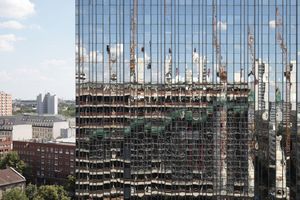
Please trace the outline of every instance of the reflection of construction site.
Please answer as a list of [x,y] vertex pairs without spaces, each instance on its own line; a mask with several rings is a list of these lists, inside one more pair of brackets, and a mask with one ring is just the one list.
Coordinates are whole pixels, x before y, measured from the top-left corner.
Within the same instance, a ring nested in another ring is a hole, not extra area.
[[259,199],[300,199],[300,177],[295,175],[298,169],[297,144],[297,67],[295,45],[290,43],[298,37],[291,30],[293,20],[287,20],[297,12],[289,3],[270,2],[258,3],[251,1],[235,1],[234,6],[225,1],[150,1],[126,0],[116,3],[89,1],[77,1],[77,52],[76,57],[77,101],[77,187],[76,194],[79,199]]
[[[170,196],[211,197],[216,196],[254,197],[254,170],[249,150],[251,144],[248,129],[248,84],[240,84],[228,84],[227,100],[223,101],[220,94],[222,88],[221,84],[177,85],[168,86],[164,85],[148,85],[130,84],[116,85],[102,84],[81,88],[78,99],[80,107],[79,112],[81,117],[78,122],[81,128],[83,136],[89,135],[88,145],[89,156],[82,151],[80,158],[89,157],[89,162],[81,164],[80,170],[84,172],[88,164],[89,187],[91,191],[96,191],[95,196],[108,197],[134,197],[159,196],[166,197]],[[227,140],[220,134],[221,110],[225,102],[227,106]]]

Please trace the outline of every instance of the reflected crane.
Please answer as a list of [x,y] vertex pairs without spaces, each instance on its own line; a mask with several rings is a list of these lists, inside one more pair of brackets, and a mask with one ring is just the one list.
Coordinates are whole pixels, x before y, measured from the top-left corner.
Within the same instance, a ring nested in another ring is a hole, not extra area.
[[217,181],[218,181],[217,185],[219,185],[220,189],[220,191],[222,191],[226,188],[227,182],[227,161],[226,163],[227,155],[227,136],[228,138],[227,131],[227,107],[226,103],[227,99],[227,78],[226,65],[222,65],[222,60],[220,44],[219,37],[218,24],[220,25],[217,20],[217,0],[213,0],[212,4],[213,6],[213,43],[216,55],[216,62],[219,69],[217,75],[220,79],[221,85],[222,83],[221,97],[220,120],[220,125],[217,129],[217,134],[219,134],[218,139],[220,139],[220,158],[221,156],[220,165],[219,165],[222,169],[218,170],[220,174],[218,174]]
[[288,62],[288,52],[286,44],[283,37],[283,22],[282,17],[280,13],[280,11],[278,7],[276,7],[276,38],[282,52],[282,57],[283,65],[285,69],[284,75],[286,79],[286,155],[289,160],[291,147],[290,148],[291,138],[290,121],[289,119],[291,111],[290,110],[290,101],[291,81],[291,71],[293,66]]
[[136,74],[135,70],[136,66],[136,57],[135,53],[136,47],[136,30],[137,22],[138,4],[138,0],[134,0],[133,3],[133,7],[131,15],[131,33],[130,50],[130,76],[131,82],[136,82]]

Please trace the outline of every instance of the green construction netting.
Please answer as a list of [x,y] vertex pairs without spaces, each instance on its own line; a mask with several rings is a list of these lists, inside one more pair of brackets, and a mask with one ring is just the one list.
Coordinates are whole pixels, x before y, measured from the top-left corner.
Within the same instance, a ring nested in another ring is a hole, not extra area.
[[101,129],[97,129],[94,131],[93,132],[91,136],[92,137],[103,137],[109,135],[109,131],[105,130],[102,128]]
[[255,95],[254,91],[252,90],[249,92],[248,99],[249,102],[253,102],[255,97],[254,95]]

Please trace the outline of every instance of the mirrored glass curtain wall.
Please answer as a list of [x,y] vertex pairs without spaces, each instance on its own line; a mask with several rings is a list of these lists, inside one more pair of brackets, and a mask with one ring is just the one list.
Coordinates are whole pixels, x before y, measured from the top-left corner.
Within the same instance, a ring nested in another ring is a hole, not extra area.
[[76,199],[83,199],[227,199],[253,199],[258,200],[273,199],[300,200],[300,162],[298,123],[300,127],[299,84],[298,79],[300,72],[298,61],[300,57],[299,34],[300,2],[296,0],[76,0],[76,168]]

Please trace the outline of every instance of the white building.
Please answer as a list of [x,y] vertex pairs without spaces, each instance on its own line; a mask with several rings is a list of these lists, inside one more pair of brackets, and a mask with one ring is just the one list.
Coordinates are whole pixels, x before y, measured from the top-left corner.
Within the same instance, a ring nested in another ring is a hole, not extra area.
[[235,72],[234,75],[234,82],[237,83],[245,83],[244,73],[244,69],[242,68],[241,67],[240,72]]
[[[204,57],[200,56],[197,52],[193,52],[193,61],[194,65],[193,70],[194,78],[193,76],[194,81],[198,81],[198,83],[209,82],[208,80],[207,65],[207,59]],[[197,77],[194,76],[196,75]]]
[[71,127],[69,128],[64,128],[60,130],[61,132],[60,136],[63,138],[68,138],[75,137],[75,133],[76,131],[75,127]]
[[144,82],[144,66],[146,65],[143,58],[138,58],[137,71],[137,81],[138,83],[143,84]]
[[269,65],[260,60],[256,60],[255,63],[255,76],[257,80],[257,82],[255,85],[255,110],[264,111],[268,111],[269,109]]
[[37,114],[41,115],[46,114],[57,115],[58,113],[58,99],[56,95],[52,95],[49,93],[47,93],[43,98],[42,94],[39,94],[37,97]]
[[[11,137],[13,141],[20,141],[34,139],[40,139],[48,141],[57,138],[61,138],[61,129],[69,129],[69,122],[66,120],[57,116],[49,116],[27,115],[21,115],[23,116],[3,117],[0,118],[0,136]],[[75,133],[71,132],[66,135],[71,135]]]
[[290,65],[292,69],[291,70],[291,80],[290,78],[291,84],[291,88],[290,92],[291,96],[290,95],[291,106],[291,110],[296,111],[297,103],[297,64],[295,60],[293,61],[291,61],[291,65]]

